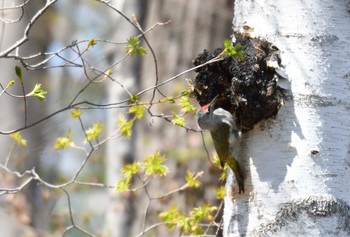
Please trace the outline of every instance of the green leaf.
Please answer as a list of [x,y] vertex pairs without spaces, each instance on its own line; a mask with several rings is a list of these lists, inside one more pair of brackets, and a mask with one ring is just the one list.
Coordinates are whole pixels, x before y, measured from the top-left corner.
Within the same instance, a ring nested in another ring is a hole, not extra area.
[[73,144],[71,140],[66,137],[59,137],[58,139],[57,137],[56,143],[54,145],[54,149],[64,149],[68,147],[71,147]]
[[186,233],[190,233],[191,232],[191,228],[194,227],[193,223],[192,223],[190,218],[188,217],[182,217],[184,218],[180,218],[178,222],[179,227],[181,231],[182,232]]
[[226,190],[225,186],[220,186],[222,187],[215,188],[214,190],[216,197],[218,200],[222,200],[224,199],[226,194]]
[[132,133],[133,120],[127,121],[125,117],[122,115],[120,115],[118,119],[117,123],[119,127],[119,129],[121,133],[124,137],[129,138],[131,137]]
[[188,171],[186,175],[185,181],[186,179],[186,183],[189,187],[193,187],[198,188],[200,185],[200,181],[197,180],[198,177],[202,175],[198,175],[196,178],[192,172]]
[[20,81],[24,80],[23,79],[22,75],[22,71],[20,67],[19,66],[15,66],[15,72]]
[[229,165],[225,164],[223,171],[222,171],[220,176],[219,179],[221,181],[225,181],[227,177],[228,170],[228,166]]
[[227,49],[232,47],[232,41],[229,39],[225,39],[224,42],[224,48]]
[[41,84],[36,84],[34,88],[31,92],[26,95],[28,97],[33,96],[40,100],[40,101],[44,101],[45,100],[45,96],[47,93],[48,92],[41,89]]
[[71,136],[71,132],[72,131],[68,130],[68,133],[66,137],[61,137],[57,138],[56,142],[54,146],[55,151],[56,150],[61,149],[65,149],[65,148],[74,146],[74,144],[70,138]]
[[224,51],[228,56],[242,60],[244,59],[244,56],[242,52],[244,51],[245,47],[240,44],[239,43],[234,46],[232,46],[232,41],[228,39],[224,41]]
[[163,164],[165,161],[166,160],[165,157],[160,155],[159,151],[158,151],[154,153],[154,154],[146,156],[144,163],[144,167],[145,173],[147,176],[152,175],[156,175],[165,176],[168,171],[168,167],[167,167]]
[[182,96],[187,96],[191,95],[191,90],[186,90],[182,92],[181,95]]
[[219,169],[222,169],[220,160],[217,154],[215,154],[214,157],[213,162],[212,162],[215,167]]
[[218,208],[207,204],[193,209],[187,217],[185,214],[179,212],[176,205],[172,206],[170,209],[159,214],[160,220],[166,223],[167,227],[171,230],[175,228],[176,226],[180,228],[180,232],[184,234],[198,235],[204,233],[203,229],[197,224],[205,219],[207,219],[212,222],[214,218],[212,215],[213,210],[214,212]]
[[131,177],[128,177],[124,178],[118,181],[116,185],[116,192],[122,192],[127,190],[127,188],[128,190],[130,185],[131,179]]
[[112,76],[113,71],[111,69],[107,69],[109,70],[105,71],[104,75],[103,80],[108,79],[106,78],[110,77],[111,74]]
[[21,134],[18,130],[18,132],[11,134],[10,135],[11,138],[15,140],[16,143],[20,145],[25,147],[27,146],[27,142],[26,140],[22,138]]
[[243,60],[244,58],[244,54],[242,52],[244,51],[245,47],[240,44],[237,44],[233,47],[235,48],[236,56],[238,59]]
[[81,114],[81,113],[80,109],[76,108],[74,108],[71,112],[71,116],[75,119],[80,118]]
[[86,131],[86,137],[87,135],[86,140],[87,142],[93,140],[98,140],[99,135],[102,131],[103,127],[103,124],[99,122],[98,123],[94,123],[92,127],[87,130]]
[[126,53],[132,56],[137,55],[139,55],[144,56],[147,52],[144,48],[140,46],[140,42],[138,38],[136,37],[132,37],[128,39],[128,42],[124,49]]
[[134,113],[136,118],[139,119],[143,117],[145,109],[145,107],[141,105],[134,105],[130,107],[129,111],[130,113]]
[[166,102],[175,103],[175,101],[173,97],[171,95],[170,97],[166,97],[159,100],[160,103]]
[[7,85],[5,88],[5,90],[6,90],[11,87],[15,84],[15,81],[13,80],[11,80]]
[[136,95],[132,95],[129,99],[130,102],[132,103],[136,103],[139,99],[139,95],[135,94]]
[[201,226],[197,225],[192,225],[189,231],[189,234],[193,235],[202,236],[203,236],[204,232],[205,234],[204,230]]
[[92,40],[91,38],[88,42],[87,49],[91,47],[92,47],[97,44],[97,41],[94,37]]
[[130,177],[130,179],[133,175],[138,173],[140,168],[142,165],[142,164],[138,162],[134,162],[136,163],[130,164],[125,165],[122,169],[122,173],[124,176],[125,177]]
[[138,173],[140,168],[142,165],[141,163],[137,162],[134,163],[125,165],[122,169],[123,178],[117,182],[116,186],[116,190],[117,192],[121,192],[126,190],[129,189],[129,188],[131,181],[132,176]]
[[197,224],[198,223],[204,219],[208,219],[211,220],[212,218],[212,212],[216,211],[217,209],[217,207],[216,206],[212,206],[209,204],[205,204],[205,205],[195,208],[191,211],[190,215],[189,215],[192,220],[193,218],[193,224]]
[[177,115],[177,114],[173,112],[173,118],[172,122],[174,125],[181,126],[181,127],[185,126],[185,122],[186,122],[184,118],[179,115]]
[[176,223],[182,218],[182,216],[179,212],[177,208],[177,205],[173,205],[169,210],[162,212],[158,215],[159,219],[167,224],[168,229],[171,230],[175,228],[176,227]]
[[184,96],[180,98],[180,104],[182,112],[186,113],[190,113],[190,112],[194,114],[197,114],[197,108],[192,105],[188,96]]
[[71,140],[71,130],[69,130],[67,136],[65,137],[61,137],[57,138],[56,143],[54,145],[54,149],[65,149],[65,148],[74,146],[74,144]]

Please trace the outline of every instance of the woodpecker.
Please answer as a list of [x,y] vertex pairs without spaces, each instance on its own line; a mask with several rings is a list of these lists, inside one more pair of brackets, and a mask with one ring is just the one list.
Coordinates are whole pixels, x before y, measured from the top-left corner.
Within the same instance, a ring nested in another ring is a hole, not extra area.
[[218,96],[216,96],[210,103],[202,107],[198,112],[197,116],[198,120],[198,124],[200,128],[210,131],[215,148],[217,153],[220,160],[221,167],[223,168],[226,162],[234,173],[239,189],[239,193],[244,192],[244,176],[241,168],[238,162],[230,151],[230,148],[232,148],[240,137],[240,133],[237,128],[231,113],[221,108],[215,108],[215,104]]

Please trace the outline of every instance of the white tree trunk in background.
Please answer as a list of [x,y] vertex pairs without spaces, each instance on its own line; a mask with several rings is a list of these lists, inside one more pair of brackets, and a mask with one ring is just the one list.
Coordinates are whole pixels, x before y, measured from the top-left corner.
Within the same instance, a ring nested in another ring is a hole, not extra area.
[[[109,201],[107,205],[105,228],[105,236],[119,237],[130,236],[134,211],[129,198],[124,197],[113,190],[109,190]],[[126,161],[130,163],[133,159],[135,150],[134,145],[135,134],[133,134],[132,140],[123,138],[113,139],[108,142],[106,152],[106,183],[113,185],[121,178],[121,168]],[[113,78],[122,84],[126,88],[133,93],[137,92],[136,78],[138,75],[137,65],[134,59],[129,58],[121,63],[117,67],[113,68]],[[132,36],[137,36],[139,33],[132,25],[114,11],[109,11],[111,22],[110,26],[111,32],[111,39],[118,42],[123,42]],[[134,14],[140,20],[140,3],[136,1],[126,1],[114,0],[109,2],[128,17]],[[112,103],[117,101],[121,101],[130,98],[122,87],[116,83],[112,83],[107,89],[108,97],[108,103]],[[109,110],[107,130],[111,135],[116,130],[117,124],[117,120],[122,111],[118,110]],[[125,55],[123,47],[117,47],[113,46],[110,50],[111,54],[110,63],[111,64],[119,60]],[[125,111],[125,117],[127,117],[127,111]]]
[[[9,130],[19,126],[21,124],[23,124],[23,118],[17,116],[18,111],[23,108],[18,108],[17,101],[5,95],[0,97],[0,107],[2,112],[0,114],[1,130]],[[0,201],[0,223],[1,235],[12,237],[17,235],[20,227],[16,226],[15,225],[16,214],[9,211],[3,198]],[[14,27],[8,27],[7,24],[3,23],[0,24],[0,37],[1,41],[0,50],[1,52],[13,43],[13,39],[21,36],[23,26],[21,21]],[[12,61],[5,59],[0,59],[0,73],[1,71],[0,83],[5,86],[6,86],[8,82],[14,79],[14,70],[16,63]],[[7,158],[11,148],[13,141],[5,136],[0,136],[0,163],[5,164]],[[0,1],[1,8],[9,5],[4,5],[4,2]],[[16,18],[16,16],[10,14],[6,16],[11,19],[11,17]],[[3,182],[1,179],[1,183]]]
[[[264,38],[273,43],[281,50],[282,63],[289,78],[291,98],[287,99],[276,118],[258,126],[246,135],[244,144],[238,152],[246,159],[247,179],[245,183],[247,192],[243,195],[229,193],[225,200],[224,236],[350,236],[350,214],[348,205],[350,201],[350,74],[350,13],[348,0],[331,1],[323,0],[303,1],[299,0],[277,1],[258,0],[252,1],[236,0],[233,24],[236,31],[247,25],[253,28],[255,36]],[[227,186],[229,192],[232,184],[232,174]]]

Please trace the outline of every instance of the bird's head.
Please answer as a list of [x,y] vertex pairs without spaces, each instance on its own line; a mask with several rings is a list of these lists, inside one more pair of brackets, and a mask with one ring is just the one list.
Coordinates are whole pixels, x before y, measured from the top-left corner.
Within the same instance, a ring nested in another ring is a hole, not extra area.
[[202,115],[206,114],[209,115],[210,118],[212,118],[213,110],[214,112],[216,102],[218,97],[218,95],[214,97],[210,103],[201,107],[199,113],[203,114]]
[[203,129],[208,129],[208,130],[212,129],[215,125],[215,121],[213,121],[213,113],[215,109],[215,104],[218,96],[216,96],[209,104],[202,106],[198,112],[197,117],[199,126]]

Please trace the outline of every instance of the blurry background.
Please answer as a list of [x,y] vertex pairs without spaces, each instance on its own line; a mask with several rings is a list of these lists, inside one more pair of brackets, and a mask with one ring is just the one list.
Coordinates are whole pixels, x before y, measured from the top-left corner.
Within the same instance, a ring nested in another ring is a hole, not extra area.
[[[158,150],[167,157],[166,164],[170,170],[167,176],[153,182],[150,192],[157,196],[183,185],[187,169],[193,172],[204,171],[200,189],[190,189],[171,196],[161,202],[152,202],[146,225],[159,222],[156,215],[175,204],[185,211],[203,203],[220,203],[215,199],[214,188],[220,185],[218,171],[210,167],[200,133],[188,131],[171,123],[160,117],[148,115],[134,125],[132,139],[117,138],[110,140],[93,153],[79,176],[78,181],[115,185],[120,176],[120,169],[124,164],[143,159]],[[192,60],[205,49],[211,50],[222,46],[224,40],[232,34],[233,2],[226,0],[209,1],[193,0],[189,1],[175,0],[129,1],[111,0],[110,3],[130,18],[134,13],[142,28],[146,30],[158,23],[172,22],[165,25],[155,27],[145,35],[156,54],[160,83],[192,67]],[[28,41],[18,49],[19,56],[28,57],[43,52],[55,52],[77,41],[95,39],[122,42],[139,33],[115,11],[98,0],[59,0],[47,10],[31,28]],[[3,166],[11,153],[8,167],[14,171],[22,172],[34,168],[42,179],[53,184],[58,184],[71,179],[86,157],[83,151],[75,149],[53,150],[56,138],[64,136],[71,130],[72,138],[79,146],[87,147],[78,121],[71,118],[70,111],[65,111],[46,121],[21,132],[28,143],[27,147],[16,146],[12,151],[13,140],[7,136],[0,136],[0,161]],[[45,103],[30,97],[27,101],[28,125],[68,105],[82,88],[89,83],[88,79],[97,75],[93,68],[104,70],[124,57],[124,44],[98,42],[83,55],[89,70],[79,67],[68,66],[64,60],[56,57],[46,63],[41,63],[49,55],[41,55],[25,61],[33,66],[22,70],[26,93],[30,91],[37,82],[48,92]],[[70,195],[73,213],[79,225],[92,233],[104,236],[135,236],[140,232],[146,204],[144,191],[118,194],[112,189],[82,185],[71,185],[66,188]],[[67,199],[64,193],[59,190],[48,189],[32,181],[21,193],[0,195],[0,228],[3,236],[59,236],[70,223]],[[14,0],[0,0],[0,51],[4,50],[21,38],[24,30],[30,20],[47,2],[43,0],[28,1]],[[145,56],[130,57],[113,68],[112,78],[127,88],[133,94],[155,85],[155,73],[154,60],[146,44],[142,40],[142,45],[149,53]],[[87,100],[96,104],[113,103],[130,98],[118,83],[108,80],[103,83],[94,83],[77,98],[76,102]],[[0,100],[0,131],[6,131],[22,127],[24,123],[24,105],[22,99],[1,95]],[[105,124],[102,137],[107,137],[115,131],[117,118],[122,113],[128,116],[126,109],[87,109],[82,112],[82,119],[87,128],[97,121]],[[189,87],[186,78],[194,79],[195,73],[191,72],[159,88],[166,96],[176,96]],[[11,80],[16,80],[15,65],[21,66],[20,61],[9,58],[0,58],[1,84],[6,85]],[[16,187],[26,180],[10,173],[0,166],[0,187]],[[60,52],[61,56],[82,64],[77,58],[88,43]],[[153,106],[153,113],[157,115],[170,115],[179,108],[169,103]],[[186,126],[197,129],[195,118],[190,115],[186,117]],[[22,94],[20,83],[16,82],[9,92],[18,95]],[[141,96],[140,101],[149,101],[153,95],[151,91]],[[67,236],[85,236],[81,232],[73,231]],[[165,227],[157,228],[158,234],[168,233]],[[24,8],[11,8],[25,3]],[[157,92],[156,101],[162,98]]]

